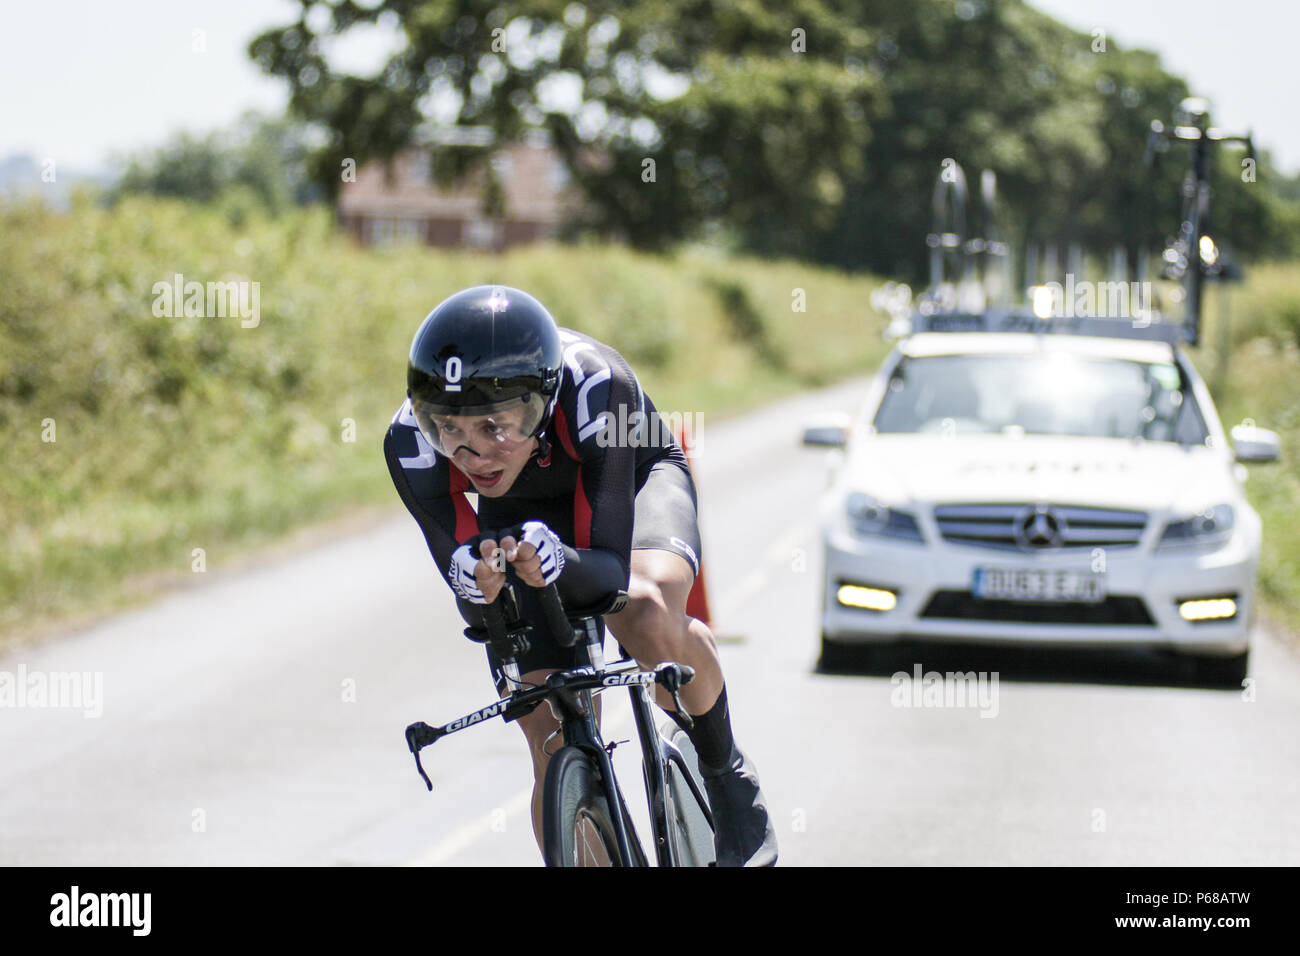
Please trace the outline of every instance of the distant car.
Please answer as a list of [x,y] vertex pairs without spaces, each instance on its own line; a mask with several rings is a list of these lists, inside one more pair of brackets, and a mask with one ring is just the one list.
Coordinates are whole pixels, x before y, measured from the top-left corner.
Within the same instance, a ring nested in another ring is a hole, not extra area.
[[1146,645],[1195,656],[1202,678],[1239,684],[1247,669],[1262,521],[1243,495],[1244,463],[1277,459],[1277,434],[1251,426],[1234,428],[1235,456],[1204,385],[1174,336],[1133,335],[1130,323],[1049,325],[1011,318],[970,323],[985,330],[922,331],[905,337],[885,360],[857,419],[807,429],[804,444],[845,446],[823,504],[824,598],[821,625],[823,666],[841,665],[853,647],[916,638],[1090,646]]

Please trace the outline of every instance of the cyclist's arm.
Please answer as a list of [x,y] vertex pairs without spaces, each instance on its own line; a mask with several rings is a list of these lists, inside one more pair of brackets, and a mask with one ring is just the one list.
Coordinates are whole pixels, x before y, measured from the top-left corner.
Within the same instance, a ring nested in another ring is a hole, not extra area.
[[[468,479],[445,459],[435,454],[414,426],[405,404],[384,437],[384,454],[391,478],[403,502],[419,526],[444,584],[452,591],[448,576],[452,553],[458,546],[479,533],[477,515],[467,499]],[[453,593],[462,617],[470,625],[482,626],[481,613],[474,604]]]
[[592,605],[613,591],[628,588],[634,511],[636,448],[618,441],[601,445],[601,413],[617,423],[619,405],[627,405],[623,420],[639,407],[640,391],[632,371],[611,348],[591,349],[579,353],[588,380],[594,382],[587,390],[576,389],[573,401],[562,406],[556,421],[558,437],[566,452],[580,461],[579,482],[574,494],[574,542],[565,544],[566,566],[557,584],[567,605],[576,606]]

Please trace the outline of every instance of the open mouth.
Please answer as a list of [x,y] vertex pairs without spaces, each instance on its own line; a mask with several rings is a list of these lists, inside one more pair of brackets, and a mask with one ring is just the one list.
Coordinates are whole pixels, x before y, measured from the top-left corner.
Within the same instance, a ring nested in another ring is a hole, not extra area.
[[488,488],[493,486],[498,483],[504,473],[504,470],[498,470],[482,475],[470,472],[470,476],[477,486]]

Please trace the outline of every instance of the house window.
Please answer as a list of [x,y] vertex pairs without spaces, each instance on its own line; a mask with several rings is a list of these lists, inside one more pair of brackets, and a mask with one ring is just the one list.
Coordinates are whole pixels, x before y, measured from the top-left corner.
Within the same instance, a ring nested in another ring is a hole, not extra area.
[[481,248],[494,248],[498,245],[501,232],[501,223],[491,220],[478,218],[468,220],[464,223],[463,236],[463,242],[468,245]]
[[368,245],[382,246],[401,243],[420,242],[424,240],[424,224],[419,220],[409,219],[369,218],[365,221],[365,240]]

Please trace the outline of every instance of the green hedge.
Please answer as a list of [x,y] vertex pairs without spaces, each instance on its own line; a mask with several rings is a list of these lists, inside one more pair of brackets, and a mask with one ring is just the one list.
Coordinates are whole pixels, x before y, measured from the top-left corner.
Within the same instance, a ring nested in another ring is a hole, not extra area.
[[1245,282],[1212,287],[1206,299],[1206,318],[1202,348],[1192,354],[1210,385],[1226,429],[1249,417],[1258,425],[1279,432],[1283,454],[1280,463],[1248,466],[1247,495],[1265,523],[1259,578],[1262,600],[1275,621],[1295,632],[1300,630],[1300,264],[1278,264],[1248,268]]
[[[404,395],[405,355],[418,322],[448,293],[473,283],[500,282],[528,289],[548,305],[560,323],[605,339],[626,355],[661,410],[725,415],[808,386],[872,368],[885,349],[866,303],[875,281],[793,263],[724,260],[698,252],[663,259],[605,246],[532,246],[501,256],[405,247],[366,252],[339,234],[326,211],[299,211],[278,219],[262,218],[243,201],[209,206],[130,198],[109,211],[85,203],[62,215],[35,205],[0,204],[0,441],[9,463],[0,472],[0,634],[15,634],[45,619],[121,604],[135,580],[190,574],[192,549],[203,548],[210,570],[257,542],[364,505],[396,502],[380,453],[383,432]],[[258,282],[260,314],[255,328],[236,317],[158,317],[154,287],[180,273],[186,282]],[[796,288],[806,295],[806,312],[793,311]],[[345,441],[345,419],[354,423],[354,441]]]
[[[538,245],[500,256],[407,247],[365,252],[337,233],[328,213],[316,209],[269,220],[243,201],[206,206],[131,198],[110,211],[83,204],[62,215],[31,204],[0,204],[0,445],[7,460],[0,477],[0,634],[17,634],[52,618],[117,606],[141,590],[132,584],[190,574],[193,548],[203,548],[209,569],[298,526],[395,500],[380,453],[383,431],[404,393],[404,359],[414,328],[433,305],[458,287],[499,281],[532,291],[567,325],[608,341],[628,357],[660,409],[723,416],[808,387],[874,368],[886,349],[867,303],[877,281],[795,263],[725,259],[699,250],[655,258],[618,247]],[[1208,297],[1205,347],[1195,352],[1229,426],[1247,416],[1283,434],[1283,463],[1252,467],[1247,489],[1267,526],[1260,585],[1268,608],[1285,624],[1300,616],[1300,306],[1300,270],[1291,265],[1255,269],[1229,296],[1231,341],[1226,379],[1219,378],[1221,292]],[[238,317],[157,317],[154,287],[178,274],[201,283],[236,280],[260,283],[260,321],[246,329]],[[794,310],[801,289],[807,311]]]

